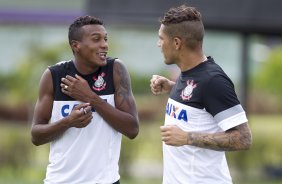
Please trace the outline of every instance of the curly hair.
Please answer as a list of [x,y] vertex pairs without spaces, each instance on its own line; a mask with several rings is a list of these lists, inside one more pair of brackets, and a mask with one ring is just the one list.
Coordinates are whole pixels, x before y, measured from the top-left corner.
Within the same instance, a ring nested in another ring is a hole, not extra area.
[[165,25],[174,24],[180,23],[186,21],[201,21],[201,15],[199,11],[194,7],[189,7],[185,5],[181,5],[181,6],[174,8],[169,9],[169,11],[165,14],[163,20],[162,18],[161,23]]
[[168,11],[160,21],[165,27],[165,33],[171,38],[177,37],[182,38],[185,42],[187,47],[191,49],[195,49],[199,44],[201,45],[203,40],[204,34],[204,27],[202,21],[201,13],[194,7],[190,7],[185,5],[182,5],[178,7],[170,8]]
[[81,26],[82,27],[86,25],[103,25],[103,22],[99,19],[98,18],[86,15],[87,16],[83,16],[79,17],[76,19],[74,21],[69,27],[68,38],[69,38],[69,42],[70,44],[72,40],[81,40],[82,36]]

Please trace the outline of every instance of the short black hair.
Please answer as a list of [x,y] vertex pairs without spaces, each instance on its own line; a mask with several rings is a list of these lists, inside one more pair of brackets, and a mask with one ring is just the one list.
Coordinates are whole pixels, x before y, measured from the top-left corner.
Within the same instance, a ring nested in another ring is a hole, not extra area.
[[197,45],[202,44],[203,39],[204,35],[204,27],[202,21],[201,13],[194,7],[192,7],[185,5],[180,5],[182,6],[170,8],[165,14],[164,16],[160,21],[165,27],[164,31],[170,38],[179,37],[186,41],[186,45],[187,47],[192,49],[196,48]]
[[73,23],[69,26],[69,30],[68,34],[69,42],[71,45],[71,41],[74,40],[80,41],[82,37],[81,27],[85,26],[86,25],[103,25],[103,22],[99,19],[95,17],[87,15],[86,16],[82,16],[75,19]]

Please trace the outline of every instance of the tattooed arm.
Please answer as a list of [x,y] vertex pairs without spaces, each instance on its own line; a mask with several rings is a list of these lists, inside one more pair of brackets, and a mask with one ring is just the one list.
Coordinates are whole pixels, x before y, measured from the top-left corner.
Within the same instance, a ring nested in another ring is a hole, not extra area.
[[[91,90],[86,80],[77,75],[75,77],[68,76],[62,79],[62,83],[61,85],[63,93],[68,95],[77,100],[89,103],[104,120],[113,128],[129,138],[132,139],[136,137],[139,131],[139,123],[137,111],[134,97],[132,93],[130,79],[129,74],[123,64],[117,59],[114,63],[113,73],[115,93],[115,107],[114,107],[101,98]],[[68,86],[67,90],[63,88],[66,84]]]
[[120,60],[116,59],[114,63],[114,69],[113,67],[114,73],[113,73],[115,92],[115,106],[116,110],[107,112],[109,114],[105,115],[104,119],[109,122],[112,126],[114,128],[123,134],[130,138],[135,138],[137,135],[139,131],[139,123],[135,100],[133,95],[132,93],[130,76],[124,65],[122,64]]
[[252,141],[252,137],[251,132],[247,123],[242,123],[244,124],[239,125],[224,132],[214,133],[187,132],[184,131],[175,125],[169,126],[161,126],[161,133],[162,139],[167,145],[178,146],[187,145],[191,145],[203,148],[215,150],[220,151],[229,151],[246,150],[250,148]]

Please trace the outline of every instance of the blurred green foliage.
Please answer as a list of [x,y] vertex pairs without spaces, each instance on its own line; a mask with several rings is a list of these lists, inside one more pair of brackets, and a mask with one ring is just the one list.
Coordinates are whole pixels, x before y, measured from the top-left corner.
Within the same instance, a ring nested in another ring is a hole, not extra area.
[[[149,74],[144,75],[136,74],[132,72],[128,71],[130,72],[131,81],[132,85],[132,90],[134,94],[138,95],[147,94],[151,94],[150,86],[150,82],[152,75],[147,75]],[[160,71],[158,74],[169,78],[169,73],[165,71]]]
[[0,152],[0,163],[1,167],[10,167],[14,169],[19,169],[21,165],[26,165],[28,162],[30,155],[29,143],[26,141],[26,137],[25,133],[21,132],[20,128],[19,127],[15,127],[12,131],[5,131],[1,130],[1,136],[0,143],[1,147]]
[[1,86],[0,90],[1,94],[1,101],[7,101],[13,104],[13,103],[34,102],[37,96],[38,90],[38,86],[40,78],[47,66],[54,64],[60,61],[60,57],[61,58],[70,52],[67,44],[60,44],[53,47],[44,48],[37,45],[31,45],[29,50],[31,51],[21,60],[10,73],[4,75],[0,73],[0,78]]
[[256,71],[253,75],[251,79],[251,85],[249,88],[249,95],[248,100],[249,112],[259,114],[281,114],[282,110],[282,70],[282,46],[275,48],[270,52],[269,57],[263,62],[259,63],[260,65]]
[[143,76],[133,74],[135,73],[130,73],[132,85],[132,90],[134,94],[149,94],[150,92],[150,77],[152,76],[147,76],[143,75]]
[[0,132],[1,137],[0,144],[0,184],[5,182],[11,184],[10,180],[15,180],[14,184],[15,183],[19,183],[22,181],[26,181],[30,182],[36,179],[38,184],[38,179],[42,178],[42,168],[34,169],[33,164],[38,164],[38,161],[35,156],[35,147],[31,143],[29,136],[29,128],[21,126],[16,125],[16,123],[11,124],[8,122],[2,122]]
[[259,70],[258,70],[253,79],[254,80],[256,80],[253,82],[254,86],[262,90],[270,92],[276,95],[282,96],[282,50],[282,46],[275,48],[270,54],[270,55],[266,61],[262,63]]
[[[1,92],[0,100],[7,101],[12,104],[20,103],[25,102],[34,102],[37,96],[38,92],[38,86],[40,78],[44,71],[47,67],[56,63],[63,60],[68,60],[73,58],[72,54],[68,44],[66,43],[60,43],[62,44],[55,45],[51,47],[43,47],[36,45],[31,45],[28,53],[10,73],[6,74],[0,74],[0,83],[1,81],[0,94]],[[130,72],[132,83],[132,87],[134,94],[145,94],[150,92],[149,85],[151,76],[136,75],[136,74]]]
[[[282,159],[281,155],[282,149],[281,144],[282,136],[281,132],[282,126],[282,115],[253,115],[249,117],[249,122],[253,137],[253,143],[250,150],[246,151],[232,152],[227,152],[228,164],[236,170],[235,178],[241,182],[241,181],[253,179],[261,180],[262,179],[275,179],[275,173],[266,173],[266,168],[277,168],[282,169]],[[282,174],[280,170],[280,179],[282,178]]]

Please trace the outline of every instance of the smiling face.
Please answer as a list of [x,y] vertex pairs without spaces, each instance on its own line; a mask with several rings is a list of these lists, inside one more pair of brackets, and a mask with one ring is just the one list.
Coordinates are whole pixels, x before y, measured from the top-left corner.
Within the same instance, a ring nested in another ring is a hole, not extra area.
[[106,65],[106,56],[108,51],[107,34],[107,33],[103,25],[93,24],[89,24],[91,25],[86,25],[81,27],[80,29],[81,35],[81,39],[79,40],[73,40],[71,43],[72,49],[73,49],[76,60],[81,60],[79,61],[86,63],[84,64],[91,65],[97,67]]

